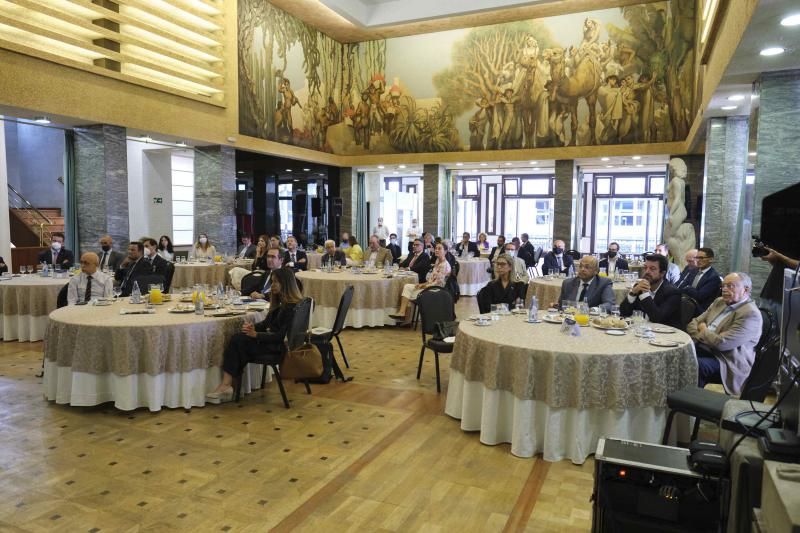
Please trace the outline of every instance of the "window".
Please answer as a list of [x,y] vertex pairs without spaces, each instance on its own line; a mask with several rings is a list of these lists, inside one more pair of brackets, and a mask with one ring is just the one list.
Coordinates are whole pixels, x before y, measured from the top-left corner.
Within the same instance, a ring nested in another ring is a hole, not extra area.
[[663,224],[665,175],[656,176],[618,175],[616,176],[594,176],[595,196],[593,238],[595,251],[604,252],[610,242],[618,242],[623,254],[639,254],[646,251],[652,251],[659,242]]
[[515,196],[519,194],[518,179],[514,178],[515,179],[506,179],[503,181],[504,185],[504,195],[509,196]]
[[278,184],[279,216],[279,224],[281,240],[283,243],[288,236],[292,234],[293,229],[293,187],[291,183]]
[[546,179],[522,179],[522,188],[521,195],[546,195],[550,194],[550,180]]
[[645,194],[646,180],[644,177],[629,177],[621,178],[617,177],[614,181],[614,195],[639,194]]
[[172,224],[172,239],[174,245],[192,245],[194,241],[194,164],[193,153],[180,152],[171,154]]

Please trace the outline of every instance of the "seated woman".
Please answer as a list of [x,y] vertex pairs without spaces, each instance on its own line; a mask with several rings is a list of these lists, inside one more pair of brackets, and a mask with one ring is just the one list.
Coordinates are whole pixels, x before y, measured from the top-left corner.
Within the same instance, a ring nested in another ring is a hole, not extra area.
[[174,262],[174,251],[172,242],[168,235],[163,235],[160,237],[157,254],[167,261]]
[[196,260],[213,261],[216,254],[215,246],[210,243],[207,234],[201,232],[197,242],[194,246],[192,252]]
[[321,259],[321,265],[325,266],[328,262],[342,266],[346,266],[346,256],[344,252],[340,250],[336,250],[336,246],[334,240],[326,240],[324,244],[325,252]]
[[488,313],[491,309],[491,305],[504,303],[507,304],[509,309],[513,309],[516,302],[519,298],[524,300],[527,292],[527,285],[523,282],[516,282],[512,281],[512,270],[513,272],[512,258],[506,254],[501,254],[495,259],[494,269],[496,278],[488,283],[479,292],[477,298],[480,313]]
[[252,271],[259,270],[268,270],[267,261],[268,241],[268,237],[265,235],[261,235],[258,240],[256,248],[256,255],[251,268]]
[[354,235],[349,235],[349,247],[343,250],[346,256],[352,261],[354,265],[362,265],[364,256],[363,250],[358,243]]
[[396,314],[391,314],[390,317],[408,322],[410,318],[407,314],[409,310],[409,301],[413,300],[424,289],[433,286],[444,287],[446,281],[451,271],[451,267],[446,257],[446,251],[444,245],[440,243],[436,245],[434,253],[436,258],[435,264],[429,275],[427,283],[409,284],[404,285],[403,291],[401,297],[400,308]]
[[480,253],[489,252],[490,248],[487,235],[481,231],[478,236],[477,245]]
[[303,298],[297,286],[294,274],[290,269],[281,268],[271,271],[271,284],[270,309],[266,318],[256,325],[246,321],[240,332],[232,337],[223,355],[223,379],[219,386],[212,392],[206,395],[206,401],[210,403],[218,403],[231,400],[233,393],[233,379],[239,379],[247,363],[255,356],[263,357],[268,354],[278,365],[282,362],[286,349],[284,341],[294,315],[295,306]]

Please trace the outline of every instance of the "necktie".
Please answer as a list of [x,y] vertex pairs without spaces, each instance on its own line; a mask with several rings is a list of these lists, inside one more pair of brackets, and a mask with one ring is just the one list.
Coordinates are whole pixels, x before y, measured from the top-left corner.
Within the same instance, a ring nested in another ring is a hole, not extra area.
[[702,273],[698,271],[693,280],[692,279],[692,284],[691,284],[693,288],[696,288],[699,283]]
[[558,256],[556,256],[559,270],[562,270],[563,268],[562,258]]
[[84,298],[84,302],[89,302],[91,299],[92,283],[92,279],[93,279],[91,275],[87,275],[87,280]]
[[100,262],[100,267],[101,269],[105,266],[107,257],[107,252],[104,251]]
[[295,254],[293,251],[291,254],[291,262],[294,263],[296,259],[295,258]]
[[57,265],[58,263],[57,259],[58,257],[58,252],[53,252],[52,257],[52,265]]
[[586,296],[587,291],[589,284],[587,283],[583,283],[583,287],[579,295],[578,300],[579,302],[583,302]]

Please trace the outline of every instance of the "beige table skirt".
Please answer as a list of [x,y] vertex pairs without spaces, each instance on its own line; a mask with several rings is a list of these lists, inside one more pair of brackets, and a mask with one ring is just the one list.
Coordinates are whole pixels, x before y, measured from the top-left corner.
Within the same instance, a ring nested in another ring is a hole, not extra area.
[[[526,295],[526,307],[530,304],[531,298],[535,294],[538,300],[539,308],[544,309],[548,308],[553,302],[557,302],[559,298],[562,284],[566,280],[557,278],[549,280],[542,278],[536,278],[529,283]],[[616,303],[619,305],[628,294],[629,290],[624,283],[618,282],[614,282],[613,288]]]
[[488,272],[489,264],[488,259],[480,258],[472,259],[459,259],[459,272],[457,278],[461,295],[464,296],[472,296],[477,295],[478,291],[488,283],[490,276]]
[[7,341],[13,340],[28,341],[37,341],[43,339],[47,323],[47,315],[57,307],[57,298],[60,291],[69,280],[68,278],[46,278],[35,275],[27,275],[0,282],[0,337]]

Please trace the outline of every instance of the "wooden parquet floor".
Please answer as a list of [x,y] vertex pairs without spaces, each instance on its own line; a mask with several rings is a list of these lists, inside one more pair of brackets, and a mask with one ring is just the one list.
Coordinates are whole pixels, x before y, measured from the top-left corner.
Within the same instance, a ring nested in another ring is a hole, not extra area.
[[[591,522],[592,459],[580,466],[513,457],[507,445],[482,446],[478,434],[461,432],[458,422],[443,414],[449,364],[448,356],[442,356],[442,395],[436,393],[432,353],[428,351],[421,381],[415,378],[420,342],[419,332],[395,328],[347,329],[342,336],[354,382],[312,386],[313,395],[306,395],[302,386],[287,385],[293,408],[284,410],[275,384],[245,397],[241,403],[182,410],[122,412],[107,406],[76,408],[56,405],[43,400],[39,372],[43,343],[0,342],[0,532],[271,531],[532,531],[589,531]],[[476,311],[474,298],[462,298],[457,310],[460,317]]]

